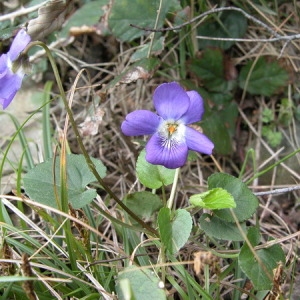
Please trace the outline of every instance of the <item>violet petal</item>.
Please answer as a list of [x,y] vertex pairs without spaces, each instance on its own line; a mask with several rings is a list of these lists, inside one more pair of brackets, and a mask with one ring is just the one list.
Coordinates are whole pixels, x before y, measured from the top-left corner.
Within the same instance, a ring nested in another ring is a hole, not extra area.
[[5,76],[0,79],[0,94],[1,104],[3,105],[3,109],[4,109],[9,105],[16,93],[20,88],[22,83],[22,80],[23,76],[16,75],[11,72],[7,72],[6,76]]
[[190,99],[190,105],[188,109],[185,114],[181,117],[181,119],[185,124],[189,124],[200,121],[204,112],[204,105],[203,100],[199,93],[195,91],[188,91],[187,93]]
[[202,153],[210,155],[211,154],[214,147],[214,145],[210,140],[210,139],[203,134],[190,127],[186,126],[186,131],[185,136],[186,142],[188,149]]
[[147,144],[145,148],[146,152],[146,160],[150,163],[156,165],[162,165],[167,168],[174,169],[180,167],[184,165],[186,161],[188,153],[188,149],[186,144],[184,143],[169,146],[171,147],[164,146],[160,137],[156,132],[150,139]]
[[158,86],[154,92],[153,97],[153,102],[158,114],[165,120],[170,119],[178,120],[188,110],[190,103],[189,97],[186,92],[179,84],[175,82],[165,83]]
[[9,66],[8,65],[8,59],[7,54],[2,54],[0,57],[0,78],[4,76],[6,73]]
[[12,43],[9,51],[8,54],[11,60],[12,61],[16,60],[20,53],[21,52],[22,52],[29,43],[31,41],[31,37],[28,35],[24,29],[21,29],[18,33],[14,39]]
[[161,122],[161,118],[159,116],[152,112],[147,110],[138,110],[133,112],[132,112],[127,115],[121,126],[121,129],[124,134],[130,136],[136,136],[153,134],[156,130]]
[[12,92],[7,98],[4,98],[2,99],[0,94],[0,103],[2,106],[4,110],[11,102],[15,96],[18,91],[19,90],[16,90]]

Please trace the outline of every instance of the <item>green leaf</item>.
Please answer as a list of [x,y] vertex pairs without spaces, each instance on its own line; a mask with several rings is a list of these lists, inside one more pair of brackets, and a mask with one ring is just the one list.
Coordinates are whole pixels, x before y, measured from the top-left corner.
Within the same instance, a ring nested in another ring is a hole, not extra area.
[[35,277],[30,277],[17,275],[15,276],[6,276],[2,275],[0,278],[0,283],[5,283],[10,284],[14,282],[29,281],[35,281],[38,279]]
[[215,152],[223,155],[227,155],[232,153],[232,137],[234,130],[236,121],[238,114],[237,104],[233,102],[228,104],[220,111],[215,111],[209,115],[205,117],[205,118],[200,124],[203,129],[204,133],[213,141],[215,146],[214,150]]
[[166,300],[166,295],[164,289],[159,287],[160,281],[155,272],[145,268],[138,268],[134,266],[129,266],[122,271],[118,275],[116,288],[117,294],[119,300],[145,300],[149,299]]
[[162,206],[162,202],[158,195],[145,191],[141,191],[143,192],[137,192],[127,195],[125,199],[124,200],[124,204],[133,212],[138,216],[141,218],[147,219],[148,220],[152,217],[155,212],[159,210]]
[[213,210],[215,209],[232,208],[236,207],[236,205],[232,196],[232,195],[225,190],[221,188],[215,188],[200,194],[196,194],[192,196],[191,196],[189,200],[192,205],[207,209]]
[[219,92],[221,93],[219,93],[209,92],[206,97],[200,90],[200,93],[204,99],[208,100],[207,101],[211,102],[217,106],[225,106],[225,108],[233,102],[233,97],[231,93],[227,93],[227,94]]
[[[130,60],[132,61],[136,61],[139,60],[148,56],[149,48],[151,44],[152,43],[148,43],[143,45],[131,56]],[[160,38],[155,40],[153,44],[151,49],[151,53],[155,55],[159,55],[164,48],[164,45],[165,37],[160,37]]]
[[146,153],[144,149],[140,154],[138,158],[136,166],[137,176],[141,183],[145,186],[152,189],[157,189],[164,185],[168,185],[172,183],[174,179],[175,171],[174,169],[169,169],[162,166],[157,165],[153,165],[147,162],[145,158]]
[[300,104],[298,104],[295,109],[295,118],[298,120],[296,121],[300,121]]
[[[241,38],[245,35],[247,28],[247,20],[245,16],[238,12],[234,11],[224,11],[218,21],[212,18],[211,18],[206,22],[198,27],[198,35],[210,37],[229,38]],[[219,48],[227,50],[236,43],[233,41],[217,41],[201,39],[202,40],[198,40],[199,48],[204,49],[211,47]]]
[[164,207],[159,211],[158,218],[158,224],[160,235],[161,240],[163,244],[166,248],[170,254],[176,254],[183,245],[187,242],[191,232],[192,226],[192,219],[190,215],[186,210],[180,209],[176,210],[173,214],[169,208]]
[[256,95],[270,96],[278,92],[287,85],[289,77],[288,72],[280,65],[278,61],[268,59],[261,57],[256,61],[249,61],[241,70],[239,77],[239,86],[244,89],[251,94]]
[[[56,187],[59,197],[60,185],[60,177],[59,166],[60,158],[56,158],[55,167],[53,169],[53,158],[39,164],[24,175],[24,186],[26,194],[33,200],[46,205],[56,208],[58,208],[54,192]],[[92,189],[86,190],[86,186],[91,183],[96,181],[96,179],[90,170],[83,155],[69,154],[71,155],[67,155],[67,169],[68,185],[67,183],[69,201],[73,208],[78,209],[90,203],[96,196],[96,190]],[[94,158],[91,158],[96,167],[96,169],[102,178],[106,176],[106,168],[101,161]],[[55,168],[55,178],[53,173]]]
[[278,119],[280,124],[284,126],[289,126],[291,123],[293,119],[293,108],[294,104],[292,100],[288,98],[283,98],[281,101],[279,109]]
[[196,58],[192,60],[188,67],[196,76],[200,78],[203,83],[204,87],[208,90],[214,92],[220,92],[225,93],[231,91],[236,85],[236,80],[228,80],[225,78],[224,55],[219,49],[208,49],[203,51],[201,58]]
[[[208,185],[209,189],[220,187],[228,191],[232,195],[234,199],[237,207],[232,209],[237,218],[240,223],[250,218],[256,210],[259,204],[257,198],[245,184],[239,179],[232,176],[228,174],[222,173],[217,173],[212,175],[208,179]],[[235,222],[235,221],[229,209],[222,209],[220,210],[215,210],[214,213],[220,218],[226,221],[231,222]]]
[[271,128],[272,127],[267,125],[262,127],[262,136],[266,137],[267,140],[269,145],[272,147],[276,147],[279,146],[282,141],[283,135],[282,137],[282,133]]
[[[246,242],[244,242],[239,255],[239,265],[243,271],[249,278],[252,282],[256,290],[269,290],[272,288],[273,278],[273,270],[277,267],[280,262],[285,263],[285,256],[283,251],[279,245],[277,244],[267,248],[256,250],[254,255],[252,250]],[[260,233],[256,227],[249,228],[247,237],[253,248],[259,243],[260,239]]]
[[[109,17],[108,23],[114,35],[119,39],[123,41],[130,41],[141,36],[145,34],[144,30],[137,29],[129,25],[132,24],[137,25],[143,27],[148,27],[153,28],[155,24],[160,3],[160,1],[127,0],[117,0],[119,1],[114,1]],[[157,25],[158,28],[162,27],[164,20],[166,17],[167,13],[171,13],[174,12],[174,9],[181,9],[176,0],[170,0],[168,1],[163,1],[160,9],[160,13]]]
[[[9,43],[9,41],[8,39],[13,37],[15,32],[20,28],[17,26],[11,26],[11,22],[9,20],[6,25],[4,21],[0,23],[0,33],[1,47],[3,47],[2,43],[3,43],[4,40],[8,40],[7,42]],[[5,28],[8,26],[9,26],[9,28]]]
[[[212,216],[208,214],[204,213],[205,214],[202,214],[199,220],[202,231],[203,229],[207,235],[215,238],[223,240],[236,241],[243,241],[244,239],[239,229],[235,223],[227,222],[221,219],[216,216]],[[245,235],[247,231],[245,223],[241,223],[240,225]]]
[[67,38],[69,36],[69,32],[70,28],[75,27],[79,27],[86,26],[90,27],[98,23],[100,18],[105,14],[105,9],[104,11],[102,7],[103,7],[108,4],[109,0],[97,0],[89,2],[86,3],[78,9],[76,11],[67,21],[63,28],[59,33],[59,37],[63,38]]
[[272,121],[274,121],[274,115],[273,110],[269,109],[270,108],[265,108],[262,112],[262,122],[264,123],[268,123]]

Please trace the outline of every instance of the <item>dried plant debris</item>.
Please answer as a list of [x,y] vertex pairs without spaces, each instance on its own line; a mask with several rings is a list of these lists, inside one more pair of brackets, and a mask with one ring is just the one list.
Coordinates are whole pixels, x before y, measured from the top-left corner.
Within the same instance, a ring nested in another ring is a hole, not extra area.
[[92,135],[93,136],[97,134],[98,134],[98,132],[99,126],[102,121],[103,117],[105,113],[103,109],[99,108],[96,108],[94,113],[92,115],[88,115],[85,119],[79,126],[79,128],[83,136],[88,136]]
[[54,31],[59,29],[65,21],[73,7],[74,1],[72,0],[65,1],[61,0],[52,0],[38,10],[38,17],[32,20],[28,24],[28,34],[34,39],[41,39],[48,35]]

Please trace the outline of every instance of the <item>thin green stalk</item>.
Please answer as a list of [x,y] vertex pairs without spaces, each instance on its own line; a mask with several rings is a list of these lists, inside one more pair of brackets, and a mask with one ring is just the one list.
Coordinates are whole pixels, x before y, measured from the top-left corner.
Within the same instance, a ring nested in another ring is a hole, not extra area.
[[142,220],[137,216],[129,209],[127,207],[113,192],[106,184],[97,171],[95,166],[87,152],[84,146],[78,129],[71,110],[68,103],[62,84],[56,64],[51,52],[47,46],[41,42],[37,41],[29,44],[23,52],[27,52],[31,47],[36,46],[40,46],[45,50],[48,57],[54,73],[60,93],[62,99],[68,115],[70,120],[71,125],[76,137],[79,146],[84,156],[88,166],[96,178],[98,182],[109,195],[113,199],[120,205],[122,209],[126,212],[145,229],[154,236],[158,236],[158,232],[149,225]]
[[163,204],[165,207],[167,203],[166,196],[165,186],[163,185],[161,189],[162,193],[162,198]]
[[166,269],[165,265],[166,259],[166,249],[163,243],[162,242],[161,247],[159,252],[158,261],[158,265],[162,264],[161,271],[161,279],[165,284],[166,276]]
[[46,160],[52,157],[53,155],[51,140],[50,117],[50,94],[53,83],[54,82],[47,81],[44,88],[44,101],[45,105],[42,112],[43,116],[43,120],[42,124],[43,128],[43,139],[45,158]]
[[204,264],[204,288],[208,294],[210,292],[210,288],[209,279],[210,279],[209,266],[208,264]]
[[[0,164],[0,188],[1,186],[1,182],[4,165],[7,160],[6,159],[10,149],[17,136],[19,136],[19,139],[22,146],[25,152],[24,152],[27,165],[28,168],[30,169],[34,167],[34,162],[29,148],[28,147],[28,143],[26,138],[23,132],[23,128],[32,117],[38,112],[39,112],[42,106],[36,110],[21,124],[20,125],[18,121],[14,116],[7,112],[5,112],[11,119],[15,125],[16,131],[10,139],[10,140],[3,154],[2,160]],[[0,114],[5,113],[0,111]]]
[[179,45],[179,54],[180,66],[179,70],[180,74],[180,78],[185,79],[186,77],[186,55],[186,45],[184,41],[185,34],[186,33],[181,31],[179,34],[179,37],[181,41]]
[[[17,136],[19,136],[19,139],[23,149],[25,149],[25,157],[27,164],[28,168],[30,169],[34,167],[34,164],[32,156],[30,151],[28,147],[28,143],[23,131],[23,126],[27,123],[29,119],[31,119],[34,114],[40,110],[40,108],[34,112],[24,121],[22,125],[21,125],[15,117],[9,113],[5,112],[11,119],[13,122],[17,130],[11,138],[9,143],[8,144],[4,153],[0,168],[0,175],[3,174],[2,173],[4,164],[8,153],[10,148],[16,137]],[[4,112],[0,112],[0,114],[2,113]],[[1,180],[1,176],[0,176],[0,180]]]
[[[175,171],[173,183],[169,199],[166,206],[171,210],[172,210],[177,187],[180,170],[180,168],[177,168]],[[162,278],[163,282],[165,282],[166,275],[166,271],[164,265],[166,261],[166,248],[164,244],[162,243],[160,250],[159,257],[159,262],[163,267],[161,268]]]
[[177,168],[175,171],[173,183],[170,195],[170,197],[167,203],[167,207],[170,209],[172,209],[174,201],[176,191],[177,187],[178,181],[180,170],[180,168]]
[[[236,281],[236,284],[240,289],[244,283],[245,282],[239,281],[239,280],[244,277],[243,273],[242,273],[240,268],[239,265],[238,260],[236,260],[235,263],[234,273],[234,277]],[[239,289],[234,289],[233,294],[233,300],[236,300],[240,299],[241,295],[241,293]],[[240,249],[241,247],[240,243],[238,242],[234,242],[234,248],[236,249]]]
[[[16,192],[17,196],[21,197],[21,191],[22,173],[22,166],[23,162],[24,154],[26,150],[24,148],[24,150],[21,156],[19,163],[19,167],[17,170],[17,187]],[[24,203],[20,201],[18,201],[17,204],[18,209],[23,213],[24,213]],[[25,231],[27,227],[25,221],[21,219],[20,221],[21,229],[22,227]]]
[[[155,38],[155,32],[152,32],[151,34],[151,38],[149,47],[147,55],[147,58],[150,58],[151,54],[151,50],[152,50]],[[162,2],[165,0],[160,0],[159,7],[157,11],[157,15],[154,27],[156,29],[158,25],[160,15],[162,6]]]
[[241,179],[245,171],[247,163],[248,163],[249,157],[250,156],[251,156],[253,165],[253,170],[255,174],[257,169],[256,165],[255,154],[254,156],[255,152],[252,148],[248,150],[241,169],[239,175],[239,179]]

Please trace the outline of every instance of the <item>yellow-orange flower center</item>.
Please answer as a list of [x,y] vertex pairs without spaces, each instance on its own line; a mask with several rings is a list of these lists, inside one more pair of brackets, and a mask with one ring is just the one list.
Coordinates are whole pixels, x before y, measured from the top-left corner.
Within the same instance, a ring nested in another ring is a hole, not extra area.
[[177,130],[178,125],[176,124],[168,124],[167,126],[167,130],[170,136],[171,135]]

